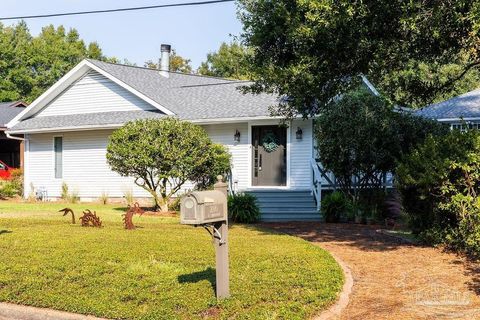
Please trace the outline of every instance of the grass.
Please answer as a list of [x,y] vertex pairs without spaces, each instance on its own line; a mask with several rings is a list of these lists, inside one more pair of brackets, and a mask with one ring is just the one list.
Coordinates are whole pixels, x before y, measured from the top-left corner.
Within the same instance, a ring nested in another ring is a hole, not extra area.
[[327,252],[301,239],[248,226],[236,225],[231,228],[229,236],[231,291],[232,297],[217,303],[214,292],[215,270],[214,252],[210,236],[203,229],[179,225],[178,218],[134,217],[134,223],[140,228],[128,231],[123,229],[121,218],[124,209],[114,205],[88,204],[68,204],[78,216],[85,207],[96,211],[105,224],[103,229],[84,228],[70,223],[70,217],[64,217],[57,211],[67,205],[51,203],[19,203],[0,201],[0,301],[50,308],[110,318],[129,319],[193,319],[209,317],[213,318],[260,319],[303,319],[311,316],[334,302],[343,284],[343,275],[340,268]]

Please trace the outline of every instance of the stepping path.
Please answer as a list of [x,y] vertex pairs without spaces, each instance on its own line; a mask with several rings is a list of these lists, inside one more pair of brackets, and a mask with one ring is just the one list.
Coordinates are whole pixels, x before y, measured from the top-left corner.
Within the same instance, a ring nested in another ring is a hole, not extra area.
[[376,320],[403,319],[480,319],[480,263],[469,262],[455,254],[443,252],[439,249],[405,244],[390,236],[377,232],[375,227],[349,224],[329,224],[306,222],[308,223],[265,223],[264,226],[306,239],[327,250],[342,261],[350,269],[353,276],[353,289],[349,297],[348,303],[339,316],[333,317],[335,319]]

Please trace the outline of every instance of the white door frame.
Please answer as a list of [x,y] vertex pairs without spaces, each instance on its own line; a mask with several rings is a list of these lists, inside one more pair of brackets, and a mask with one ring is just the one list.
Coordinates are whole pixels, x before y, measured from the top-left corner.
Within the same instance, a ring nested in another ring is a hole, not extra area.
[[248,124],[248,173],[248,189],[290,189],[290,169],[291,163],[290,159],[291,145],[290,147],[291,139],[291,123],[288,123],[288,127],[286,129],[286,144],[286,148],[287,152],[286,157],[287,166],[286,179],[286,186],[252,186],[252,173],[253,175],[252,160],[253,149],[252,142],[252,126],[278,125],[280,120],[276,119],[271,119],[273,120],[249,121]]

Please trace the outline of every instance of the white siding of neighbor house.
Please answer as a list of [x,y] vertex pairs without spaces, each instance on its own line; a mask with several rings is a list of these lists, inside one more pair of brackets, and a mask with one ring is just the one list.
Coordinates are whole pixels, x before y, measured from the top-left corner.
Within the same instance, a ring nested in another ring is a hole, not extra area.
[[[32,134],[28,136],[29,141],[26,152],[25,197],[30,193],[30,182],[36,188],[45,188],[50,198],[60,198],[62,182],[66,182],[71,191],[76,191],[82,199],[97,199],[104,191],[111,198],[121,198],[127,190],[132,190],[135,197],[149,197],[148,193],[134,184],[133,179],[120,176],[109,168],[106,159],[106,148],[111,130],[96,130],[92,131],[67,132],[56,134]],[[205,129],[213,141],[227,146],[232,156],[232,164],[239,191],[249,188],[251,170],[250,166],[251,146],[248,140],[248,124],[246,123],[205,125]],[[300,122],[295,121],[290,131],[290,187],[297,189],[310,189],[311,174],[309,161],[312,153],[311,121]],[[54,179],[54,160],[53,141],[55,136],[63,136],[63,179]],[[295,135],[298,125],[303,129],[303,140],[296,140]],[[241,138],[239,143],[234,143],[234,134],[237,129],[241,132]],[[185,184],[182,193],[192,188],[192,184]]]
[[157,109],[99,73],[94,71],[89,71],[86,75],[70,86],[54,100],[48,104],[45,108],[35,115],[36,117],[62,115],[79,114],[104,112],[121,111],[152,110]]

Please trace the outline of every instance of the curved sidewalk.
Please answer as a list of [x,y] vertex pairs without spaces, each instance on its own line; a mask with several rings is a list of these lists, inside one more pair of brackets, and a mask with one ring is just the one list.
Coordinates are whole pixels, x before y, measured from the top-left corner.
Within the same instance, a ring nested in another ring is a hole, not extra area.
[[18,305],[7,303],[0,303],[0,320],[106,320],[99,318],[95,317],[69,313],[50,309],[38,308],[27,306]]

